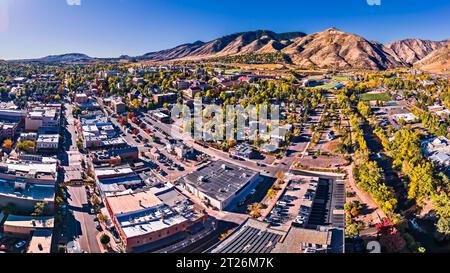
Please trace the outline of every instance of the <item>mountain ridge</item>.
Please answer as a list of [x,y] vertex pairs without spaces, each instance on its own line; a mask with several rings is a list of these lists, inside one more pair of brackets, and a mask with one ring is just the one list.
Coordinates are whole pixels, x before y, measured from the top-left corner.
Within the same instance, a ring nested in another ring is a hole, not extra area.
[[259,30],[233,33],[207,42],[199,41],[179,45],[175,47],[159,51],[149,52],[139,56],[133,56],[123,55],[117,58],[93,58],[81,53],[71,53],[59,55],[52,55],[36,59],[17,60],[12,62],[51,63],[73,63],[103,61],[165,61],[188,60],[199,60],[219,57],[250,54],[260,54],[281,53],[288,57],[296,65],[303,68],[329,68],[382,70],[400,67],[410,67],[445,45],[446,41],[435,41],[410,38],[396,41],[384,45],[376,41],[370,41],[359,35],[345,32],[335,28],[330,28],[323,31],[310,34],[306,34],[302,32],[290,32],[278,33],[268,30]]

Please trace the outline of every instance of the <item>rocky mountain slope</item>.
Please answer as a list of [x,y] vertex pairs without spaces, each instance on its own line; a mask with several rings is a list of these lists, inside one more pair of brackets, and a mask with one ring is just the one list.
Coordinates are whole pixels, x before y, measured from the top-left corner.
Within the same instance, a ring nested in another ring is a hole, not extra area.
[[435,73],[441,73],[450,74],[450,41],[448,41],[443,44],[443,46],[436,50],[432,52],[427,56],[423,59],[416,63],[414,66],[421,69]]
[[413,64],[421,60],[427,56],[432,52],[444,46],[445,42],[439,41],[435,41],[415,39],[406,39],[394,42],[385,46],[394,51],[397,56],[403,61],[409,64]]
[[333,67],[338,68],[354,68],[377,69],[384,69],[397,67],[405,65],[395,54],[393,51],[379,43],[369,41],[360,36],[343,32],[335,28],[331,28],[324,31],[312,34],[302,38],[295,39],[292,44],[282,50],[282,52],[290,56],[294,63],[302,67],[329,68]]
[[137,58],[148,60],[163,60],[189,58],[200,58],[215,57],[239,54],[258,53],[271,53],[276,52],[291,44],[293,39],[305,36],[305,34],[300,32],[283,33],[279,34],[271,31],[261,30],[254,31],[231,34],[205,43],[199,41],[195,43],[182,45],[172,49],[149,53]]

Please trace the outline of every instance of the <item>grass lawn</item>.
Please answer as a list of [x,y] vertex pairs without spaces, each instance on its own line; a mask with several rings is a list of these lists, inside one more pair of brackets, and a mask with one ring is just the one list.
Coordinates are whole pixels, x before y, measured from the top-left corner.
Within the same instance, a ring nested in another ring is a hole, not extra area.
[[336,83],[332,83],[334,82],[327,84],[323,85],[315,86],[315,88],[326,89],[330,89],[336,86],[338,84]]
[[336,81],[340,81],[340,82],[344,81],[348,81],[349,79],[349,77],[345,76],[335,76],[331,78],[333,79],[331,80]]
[[387,93],[386,92],[382,93],[367,93],[360,95],[360,99],[363,101],[392,101],[392,97]]

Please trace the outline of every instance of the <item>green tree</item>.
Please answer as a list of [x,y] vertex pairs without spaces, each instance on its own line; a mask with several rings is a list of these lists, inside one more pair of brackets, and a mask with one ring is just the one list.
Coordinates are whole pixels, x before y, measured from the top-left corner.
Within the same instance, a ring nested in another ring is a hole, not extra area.
[[431,163],[425,162],[427,163],[420,164],[410,169],[407,173],[410,180],[408,186],[408,199],[414,199],[420,202],[425,198],[428,198],[434,190],[434,186],[433,169]]
[[100,240],[102,244],[102,245],[107,246],[110,242],[110,237],[108,235],[104,234],[103,234],[100,239]]
[[450,239],[450,218],[445,218],[441,217],[436,224],[436,230],[438,234],[438,236],[437,237],[441,239],[439,240],[446,240]]
[[27,140],[25,141],[19,141],[16,146],[16,150],[19,151],[23,151],[29,153],[34,152],[36,148],[36,142],[34,141]]
[[35,217],[40,216],[44,213],[45,208],[46,204],[43,202],[37,202],[35,205],[33,213],[31,215]]

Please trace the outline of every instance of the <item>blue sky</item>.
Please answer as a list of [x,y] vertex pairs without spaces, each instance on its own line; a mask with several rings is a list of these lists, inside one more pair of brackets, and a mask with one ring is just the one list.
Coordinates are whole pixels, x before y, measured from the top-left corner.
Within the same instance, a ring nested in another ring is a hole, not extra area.
[[277,32],[300,31],[311,33],[323,30],[330,27],[336,27],[348,32],[360,34],[368,39],[385,43],[399,39],[413,37],[437,40],[450,39],[450,1],[442,0],[381,0],[381,6],[369,6],[366,0],[280,0],[276,1],[256,0],[81,0],[81,5],[68,5],[67,1],[76,2],[80,0],[0,0],[0,59],[32,58],[71,52],[78,52],[97,57],[114,57],[126,54],[133,56],[171,47],[184,43],[200,40],[206,41],[235,32],[262,29],[272,30]]

